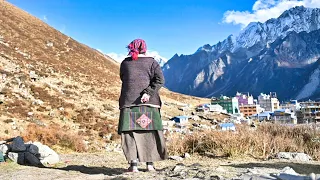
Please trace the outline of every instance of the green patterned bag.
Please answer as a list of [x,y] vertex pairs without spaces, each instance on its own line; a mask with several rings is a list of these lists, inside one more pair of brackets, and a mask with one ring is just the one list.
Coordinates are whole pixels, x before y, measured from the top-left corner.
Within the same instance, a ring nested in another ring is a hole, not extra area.
[[137,107],[133,107],[121,109],[118,129],[118,133],[121,134],[122,131],[144,130],[163,130],[162,122],[160,112],[158,108],[151,107],[147,106],[135,106]]

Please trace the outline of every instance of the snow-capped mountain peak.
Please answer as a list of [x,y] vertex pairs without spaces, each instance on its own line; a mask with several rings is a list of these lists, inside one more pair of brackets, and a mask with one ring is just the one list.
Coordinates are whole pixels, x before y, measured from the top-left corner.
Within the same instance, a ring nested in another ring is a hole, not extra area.
[[153,57],[159,64],[162,68],[163,66],[168,60],[168,59],[161,56],[157,51],[154,51],[150,50],[152,51],[147,51],[146,55],[149,56]]
[[254,22],[250,23],[246,28],[242,30],[236,38],[235,45],[231,51],[233,52],[242,47],[247,48],[251,47],[259,42],[264,43],[262,44],[273,42],[278,38],[282,38],[286,36],[291,32],[294,31],[298,33],[303,31],[310,32],[315,30],[320,29],[320,9],[316,8],[306,8],[302,6],[298,6],[287,10],[284,12],[276,19],[271,19],[265,22],[266,23]]

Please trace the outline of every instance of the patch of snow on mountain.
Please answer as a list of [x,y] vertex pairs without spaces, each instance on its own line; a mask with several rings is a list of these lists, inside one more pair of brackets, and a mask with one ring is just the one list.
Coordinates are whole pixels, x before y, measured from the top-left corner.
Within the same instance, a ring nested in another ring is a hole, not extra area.
[[242,47],[247,48],[251,47],[259,42],[270,43],[277,39],[275,38],[281,37],[285,37],[289,33],[293,31],[298,33],[303,31],[310,32],[314,30],[320,29],[320,16],[316,15],[320,13],[320,9],[312,8],[307,8],[300,6],[302,7],[296,7],[286,11],[280,16],[276,19],[271,19],[265,22],[266,23],[254,22],[250,23],[246,28],[242,30],[236,38],[236,42],[232,52]]
[[170,68],[169,64],[165,64],[167,65],[164,65],[164,70],[166,70],[170,69]]
[[218,78],[224,74],[224,72],[223,68],[227,67],[226,66],[220,57],[217,61],[218,62],[214,64],[213,69],[214,67],[213,73],[214,71],[214,75],[213,79],[214,81],[218,79]]
[[309,83],[305,85],[303,89],[301,90],[299,94],[296,98],[297,100],[309,97],[316,91],[320,83],[320,70],[319,68],[315,70],[310,77],[309,82]]
[[163,57],[156,51],[147,51],[146,55],[149,56],[153,57],[159,64],[162,68],[163,66],[168,60],[168,59]]
[[203,69],[197,76],[195,80],[194,81],[194,88],[198,87],[200,83],[201,84],[205,79],[205,72]]
[[227,64],[231,64],[231,56],[230,55],[226,55],[227,59]]
[[317,56],[309,59],[307,59],[302,63],[306,65],[312,64],[318,61],[319,57]]

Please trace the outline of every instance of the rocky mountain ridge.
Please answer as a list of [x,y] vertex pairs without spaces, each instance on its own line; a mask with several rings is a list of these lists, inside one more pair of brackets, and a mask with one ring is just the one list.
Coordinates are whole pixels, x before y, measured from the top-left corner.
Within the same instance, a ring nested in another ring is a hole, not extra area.
[[[295,7],[286,11],[276,19],[271,19],[263,23],[251,23],[244,29],[236,37],[231,35],[227,39],[212,46],[207,44],[199,48],[193,55],[175,55],[164,65],[163,69],[166,79],[166,86],[171,90],[182,93],[205,97],[218,96],[222,94],[230,96],[234,95],[237,91],[244,92],[250,92],[257,96],[261,92],[267,93],[270,91],[276,92],[282,100],[292,99],[319,98],[319,93],[318,88],[319,83],[318,68],[320,55],[317,35],[319,34],[320,23],[320,9],[314,8]],[[309,89],[307,84],[312,84],[316,89]]]

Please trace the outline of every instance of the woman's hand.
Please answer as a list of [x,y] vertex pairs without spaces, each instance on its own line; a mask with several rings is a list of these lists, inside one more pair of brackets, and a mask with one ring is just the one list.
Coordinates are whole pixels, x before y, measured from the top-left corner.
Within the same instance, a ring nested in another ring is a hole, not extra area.
[[141,98],[141,102],[144,103],[149,101],[150,97],[150,95],[149,95],[145,93],[145,95],[144,93],[142,97]]

